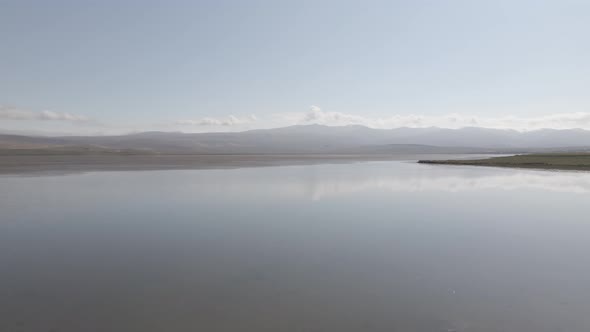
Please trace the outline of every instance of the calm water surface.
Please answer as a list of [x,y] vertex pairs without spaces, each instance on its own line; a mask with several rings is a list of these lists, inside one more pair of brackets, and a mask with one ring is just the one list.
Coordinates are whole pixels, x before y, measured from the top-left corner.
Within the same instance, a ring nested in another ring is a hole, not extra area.
[[418,165],[410,162],[377,162],[372,163],[191,171],[107,172],[60,176],[0,177],[0,332],[76,332],[292,331],[505,332],[590,332],[590,173]]

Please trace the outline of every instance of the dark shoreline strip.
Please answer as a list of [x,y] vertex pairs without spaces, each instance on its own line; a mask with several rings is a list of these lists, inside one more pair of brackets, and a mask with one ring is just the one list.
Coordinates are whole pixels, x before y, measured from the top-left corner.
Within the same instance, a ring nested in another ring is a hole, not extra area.
[[565,153],[561,154],[536,154],[520,155],[471,160],[419,160],[418,163],[422,164],[445,165],[480,166],[536,169],[551,170],[567,170],[590,171],[590,154],[584,153],[574,154]]

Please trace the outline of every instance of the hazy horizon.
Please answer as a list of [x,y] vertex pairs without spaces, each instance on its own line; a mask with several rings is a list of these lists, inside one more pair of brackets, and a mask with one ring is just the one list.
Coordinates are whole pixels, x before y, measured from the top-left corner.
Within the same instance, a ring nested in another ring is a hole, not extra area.
[[565,128],[550,128],[544,127],[526,130],[522,130],[511,128],[494,128],[475,126],[468,126],[453,128],[434,126],[415,127],[407,126],[388,128],[376,128],[360,124],[340,124],[342,125],[310,123],[311,124],[295,124],[276,127],[264,128],[247,128],[232,130],[232,128],[220,128],[219,130],[201,131],[196,132],[187,130],[177,129],[155,128],[143,130],[138,130],[111,132],[83,132],[83,133],[20,129],[15,130],[3,128],[0,128],[0,135],[8,135],[50,137],[85,136],[91,137],[110,136],[123,136],[139,134],[159,133],[168,134],[221,134],[225,133],[232,134],[236,134],[262,130],[277,130],[293,128],[311,128],[315,127],[320,128],[362,128],[381,131],[410,130],[448,130],[460,132],[464,130],[488,130],[502,132],[523,134],[547,131],[565,132],[576,131],[590,132],[590,128],[587,129],[579,127]]

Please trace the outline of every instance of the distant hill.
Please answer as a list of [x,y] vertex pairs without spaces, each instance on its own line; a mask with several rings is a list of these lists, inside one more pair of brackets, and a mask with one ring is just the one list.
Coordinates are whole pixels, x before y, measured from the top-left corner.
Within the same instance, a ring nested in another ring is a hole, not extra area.
[[148,132],[116,136],[78,136],[46,137],[15,135],[0,135],[0,148],[9,149],[64,149],[69,152],[73,147],[90,151],[123,150],[127,151],[175,154],[281,154],[304,153],[477,153],[491,152],[502,153],[536,151],[590,151],[590,131],[580,129],[558,130],[547,129],[527,132],[508,130],[477,128],[449,129],[437,128],[418,128],[374,129],[362,126],[343,126],[302,125],[282,128],[220,133],[192,133]]

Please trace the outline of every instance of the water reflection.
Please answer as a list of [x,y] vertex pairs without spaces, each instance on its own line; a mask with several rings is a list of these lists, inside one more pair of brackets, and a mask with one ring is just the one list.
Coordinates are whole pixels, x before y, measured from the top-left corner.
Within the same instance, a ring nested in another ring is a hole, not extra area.
[[[194,179],[188,172],[187,177],[201,188],[206,187],[212,192],[221,191],[241,195],[271,192],[285,196],[305,197],[312,200],[318,200],[345,195],[359,194],[376,190],[391,192],[426,192],[431,191],[454,192],[463,192],[487,190],[535,190],[582,194],[590,192],[590,172],[531,170],[478,167],[417,165],[407,162],[374,162],[349,165],[325,165],[270,168],[263,171],[262,177],[257,170],[247,169],[228,172],[223,176],[229,181],[220,183],[212,181],[204,175]],[[220,171],[207,171],[215,173]]]
[[478,191],[488,189],[513,190],[520,190],[533,189],[549,191],[575,193],[590,193],[590,174],[571,172],[526,171],[520,170],[469,170],[455,171],[447,169],[443,170],[432,170],[426,171],[420,170],[403,173],[385,172],[381,174],[351,174],[346,177],[329,178],[331,177],[314,178],[310,184],[305,187],[310,190],[304,190],[305,194],[312,199],[317,200],[333,196],[377,190],[400,192],[444,191],[449,192]]

